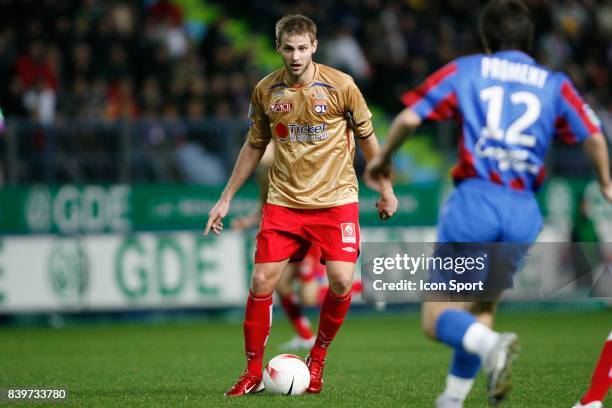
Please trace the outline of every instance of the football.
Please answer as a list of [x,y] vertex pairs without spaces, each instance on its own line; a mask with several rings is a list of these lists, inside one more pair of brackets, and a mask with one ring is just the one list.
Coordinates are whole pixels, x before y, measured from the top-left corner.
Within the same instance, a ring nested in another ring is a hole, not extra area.
[[305,393],[310,381],[310,374],[308,368],[302,359],[294,355],[288,354],[281,354],[271,359],[268,363],[263,374],[263,380],[266,390],[271,393],[289,395],[299,395]]

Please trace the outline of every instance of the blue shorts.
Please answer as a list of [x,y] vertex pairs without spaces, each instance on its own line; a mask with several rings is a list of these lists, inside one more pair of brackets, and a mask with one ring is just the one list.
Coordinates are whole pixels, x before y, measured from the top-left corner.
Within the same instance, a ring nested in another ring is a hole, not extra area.
[[467,257],[477,257],[487,253],[486,268],[458,274],[454,272],[436,270],[430,271],[430,281],[441,282],[459,278],[465,282],[484,281],[488,293],[501,293],[504,289],[512,287],[513,276],[521,267],[528,249],[535,240],[542,227],[542,217],[533,192],[518,191],[480,179],[469,179],[462,182],[453,192],[441,210],[439,218],[436,256]]

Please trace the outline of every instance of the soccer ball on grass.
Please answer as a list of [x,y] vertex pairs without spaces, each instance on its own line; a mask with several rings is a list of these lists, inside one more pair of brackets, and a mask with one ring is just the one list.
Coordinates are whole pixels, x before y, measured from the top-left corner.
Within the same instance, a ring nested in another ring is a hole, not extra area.
[[304,393],[309,385],[310,379],[310,374],[308,368],[302,359],[294,355],[288,354],[281,354],[271,359],[268,363],[263,374],[263,380],[266,390],[271,393],[289,395],[299,395]]

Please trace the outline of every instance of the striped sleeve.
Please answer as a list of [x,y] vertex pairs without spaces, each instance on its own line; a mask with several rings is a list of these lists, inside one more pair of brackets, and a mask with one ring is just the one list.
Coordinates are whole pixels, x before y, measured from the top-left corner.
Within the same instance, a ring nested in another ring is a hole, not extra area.
[[585,103],[573,86],[571,82],[568,78],[563,78],[559,89],[558,110],[555,122],[555,135],[557,139],[566,144],[575,144],[583,141],[592,134],[601,132],[600,123],[599,119],[587,103]]
[[410,108],[423,120],[440,121],[457,118],[459,115],[456,92],[454,82],[457,77],[458,66],[455,60],[440,69],[431,75],[418,87],[404,94],[401,98],[404,105]]

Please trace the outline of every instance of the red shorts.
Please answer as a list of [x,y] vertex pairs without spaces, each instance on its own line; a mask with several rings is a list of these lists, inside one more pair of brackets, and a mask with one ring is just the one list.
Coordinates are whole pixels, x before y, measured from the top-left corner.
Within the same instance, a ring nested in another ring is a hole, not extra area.
[[291,262],[298,262],[304,259],[311,244],[321,247],[321,260],[326,261],[343,261],[356,263],[359,253],[360,238],[358,216],[358,203],[351,203],[329,208],[319,209],[294,209],[267,203],[262,208],[262,219],[260,229],[256,239],[255,263],[277,262],[289,258]]
[[305,257],[298,267],[300,282],[310,282],[316,279],[323,279],[326,275],[326,268],[321,262],[321,250],[319,246],[315,244],[312,244],[309,249]]

